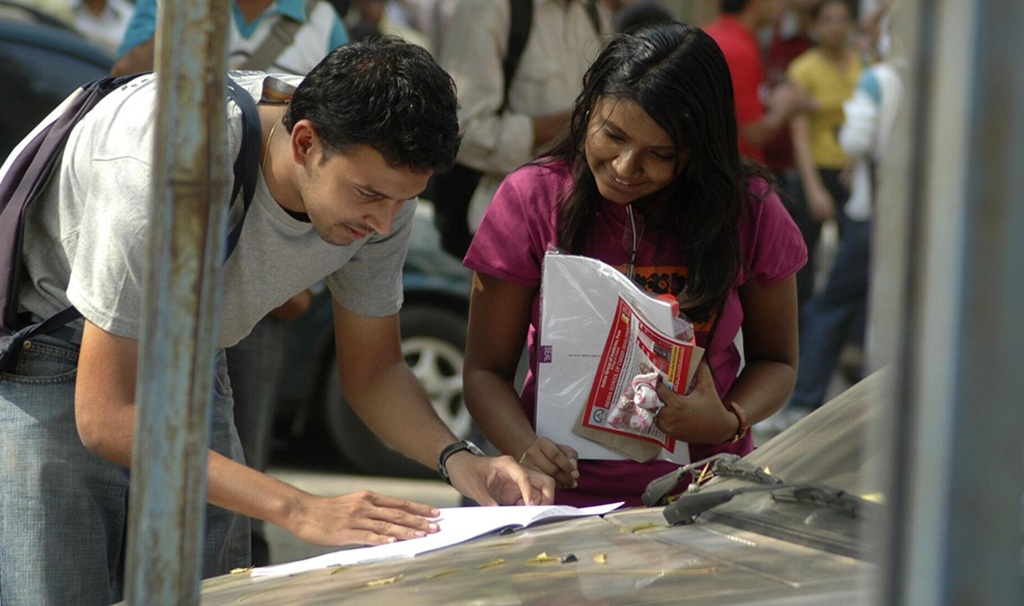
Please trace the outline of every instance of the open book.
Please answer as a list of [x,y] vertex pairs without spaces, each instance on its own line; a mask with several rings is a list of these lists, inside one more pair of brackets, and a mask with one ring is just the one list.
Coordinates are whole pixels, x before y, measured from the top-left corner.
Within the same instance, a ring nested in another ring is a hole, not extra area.
[[254,569],[250,574],[254,577],[289,575],[336,566],[343,566],[391,559],[406,558],[460,543],[499,530],[523,528],[543,522],[606,514],[622,506],[623,502],[583,508],[567,506],[520,506],[443,508],[437,521],[440,527],[438,532],[424,537],[383,545],[342,550],[298,561]]

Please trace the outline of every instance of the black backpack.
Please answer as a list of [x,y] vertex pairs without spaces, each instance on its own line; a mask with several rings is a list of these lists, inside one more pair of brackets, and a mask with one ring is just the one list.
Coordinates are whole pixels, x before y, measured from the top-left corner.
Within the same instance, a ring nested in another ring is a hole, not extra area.
[[[53,333],[82,316],[72,305],[39,323],[18,314],[18,301],[22,270],[22,245],[24,233],[24,219],[29,205],[39,196],[57,167],[71,131],[87,112],[109,93],[141,74],[119,77],[105,77],[85,84],[66,102],[64,111],[21,149],[0,182],[0,371],[12,371],[23,342],[37,335]],[[242,222],[255,193],[261,143],[261,128],[255,102],[250,95],[235,82],[228,77],[228,95],[242,110],[244,124],[240,150],[233,167],[234,177],[231,200],[235,201],[240,189],[243,193],[243,211],[239,220],[228,235],[227,255],[231,254],[241,232]]]
[[[434,222],[439,232],[442,249],[461,260],[468,250],[472,237],[469,230],[467,220],[471,199],[482,177],[482,172],[457,162],[452,170],[434,176],[430,185],[434,206]],[[508,52],[503,62],[504,87],[502,103],[496,113],[501,115],[507,108],[510,83],[519,65],[530,31],[532,20],[533,0],[509,0],[511,15],[508,44]],[[601,31],[595,0],[583,0],[597,33]]]

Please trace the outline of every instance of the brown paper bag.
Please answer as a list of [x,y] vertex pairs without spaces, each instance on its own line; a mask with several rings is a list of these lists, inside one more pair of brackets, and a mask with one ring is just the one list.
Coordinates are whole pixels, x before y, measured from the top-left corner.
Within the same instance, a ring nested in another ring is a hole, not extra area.
[[573,429],[573,433],[608,447],[621,454],[639,462],[647,462],[657,457],[663,449],[660,445],[641,439],[584,426],[583,417],[586,413],[585,408]]

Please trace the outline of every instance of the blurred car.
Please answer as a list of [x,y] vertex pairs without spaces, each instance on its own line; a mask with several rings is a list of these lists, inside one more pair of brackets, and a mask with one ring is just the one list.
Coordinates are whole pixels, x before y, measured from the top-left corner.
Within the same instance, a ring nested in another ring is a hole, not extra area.
[[108,75],[114,58],[102,48],[88,41],[68,27],[41,12],[8,1],[0,1],[0,81],[6,92],[0,96],[0,162],[7,157],[11,150],[54,108],[81,84]]
[[211,606],[234,604],[281,604],[526,605],[530,604],[675,605],[770,604],[778,605],[871,604],[879,569],[867,559],[865,532],[881,514],[880,478],[871,473],[878,450],[865,447],[871,413],[881,398],[884,375],[876,372],[743,458],[723,457],[709,463],[716,477],[667,505],[627,509],[605,515],[544,524],[509,533],[493,534],[415,557],[309,571],[292,576],[252,578],[244,572],[204,580],[200,603]]
[[[401,315],[403,353],[442,418],[457,437],[482,441],[462,400],[462,365],[471,274],[457,260],[441,251],[428,202],[419,204],[409,255],[403,270],[405,302]],[[58,104],[81,84],[108,75],[114,59],[106,51],[44,13],[4,0],[0,0],[0,80],[8,92],[0,96],[0,162]],[[329,294],[321,293],[310,312],[294,324],[289,347],[290,367],[281,387],[281,406],[285,438],[303,440],[310,428],[324,428],[342,457],[356,470],[382,475],[435,476],[434,472],[398,454],[375,437],[352,412],[341,395],[336,374]]]
[[[475,426],[463,400],[462,375],[471,274],[458,260],[441,250],[430,202],[420,202],[415,215],[409,251],[403,270],[404,303],[400,313],[403,354],[439,416],[457,437],[471,439],[483,447],[483,437]],[[324,291],[315,296],[310,311],[289,325],[288,361],[279,396],[279,437],[284,438],[286,448],[323,430],[349,468],[369,474],[414,477],[437,477],[437,472],[401,455],[369,430],[347,404],[339,388],[329,292]]]

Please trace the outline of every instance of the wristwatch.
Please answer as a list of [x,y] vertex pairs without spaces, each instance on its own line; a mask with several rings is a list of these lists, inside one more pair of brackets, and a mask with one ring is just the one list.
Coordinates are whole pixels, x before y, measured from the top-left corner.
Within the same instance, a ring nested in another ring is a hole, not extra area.
[[460,440],[449,445],[443,449],[439,456],[438,471],[442,479],[449,484],[452,484],[446,467],[447,460],[455,453],[465,450],[476,456],[485,456],[484,452],[472,442],[468,440]]

